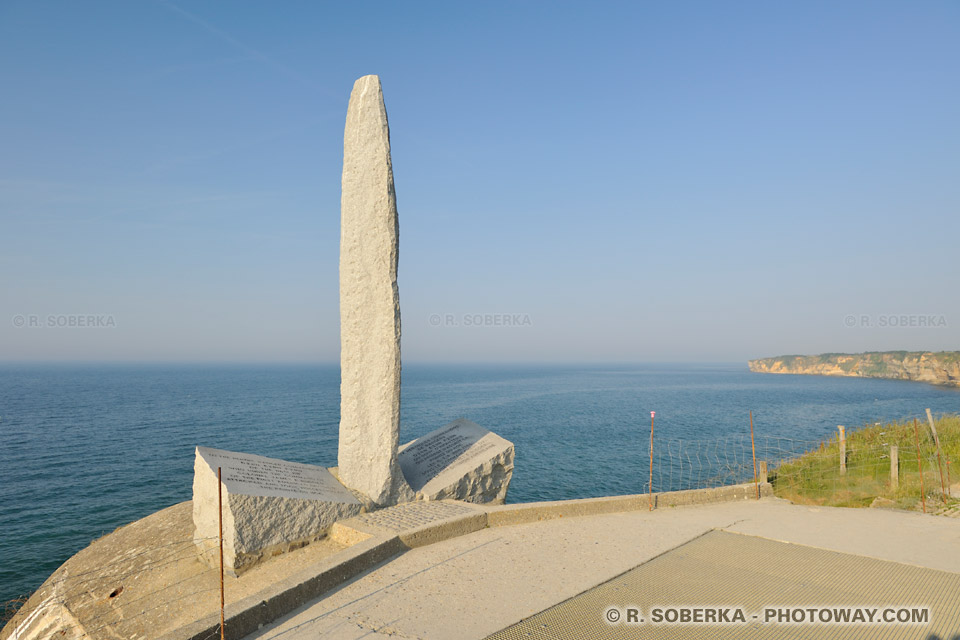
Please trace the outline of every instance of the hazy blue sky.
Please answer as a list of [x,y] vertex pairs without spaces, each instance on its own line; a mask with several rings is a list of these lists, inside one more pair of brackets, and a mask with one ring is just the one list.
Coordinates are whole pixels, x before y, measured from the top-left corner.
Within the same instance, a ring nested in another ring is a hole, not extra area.
[[338,296],[339,185],[345,112],[353,80],[368,73],[381,75],[390,120],[401,229],[400,287],[405,361],[738,361],[766,355],[885,349],[958,349],[960,324],[957,250],[960,222],[960,2],[436,2],[6,2],[0,7],[0,360],[336,361],[339,353]]

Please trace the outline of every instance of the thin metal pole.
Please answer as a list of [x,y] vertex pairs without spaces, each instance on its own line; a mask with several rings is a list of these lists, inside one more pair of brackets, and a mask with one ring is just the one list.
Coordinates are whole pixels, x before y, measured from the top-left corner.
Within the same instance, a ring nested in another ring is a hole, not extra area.
[[750,420],[751,443],[753,460],[753,473],[757,499],[760,500],[760,493],[758,481],[756,456],[754,438],[754,431],[752,415],[752,411],[749,412]]
[[950,476],[950,466],[951,462],[948,457],[946,461],[947,477],[947,486],[948,494],[952,499],[952,482]]
[[221,467],[218,467],[217,478],[218,476],[218,510],[219,532],[219,552],[220,574],[220,634],[221,640],[224,640],[224,610],[225,606],[224,589],[224,574],[223,551],[223,532],[222,509],[222,474]]
[[915,417],[914,421],[916,445],[917,447],[917,457],[920,476],[920,487],[923,513],[926,513],[925,504],[925,495],[923,481],[923,475],[922,462],[920,452],[919,434],[918,430],[917,421]]
[[649,509],[651,512],[653,507],[652,494],[653,456],[654,421],[655,411],[651,411],[651,421],[650,442],[649,481],[648,487]]

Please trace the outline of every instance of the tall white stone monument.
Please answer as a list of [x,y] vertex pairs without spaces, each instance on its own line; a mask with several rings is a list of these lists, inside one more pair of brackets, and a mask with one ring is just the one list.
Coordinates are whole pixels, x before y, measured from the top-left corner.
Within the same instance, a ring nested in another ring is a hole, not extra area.
[[413,499],[414,493],[407,484],[398,464],[401,368],[400,349],[401,328],[397,277],[399,232],[390,149],[389,127],[379,78],[373,74],[357,79],[351,94],[345,126],[341,210],[340,277],[341,360],[341,413],[338,460],[340,481],[382,506]]
[[[503,503],[513,472],[514,448],[510,442],[463,418],[409,443],[398,456],[401,369],[400,350],[400,313],[397,283],[398,251],[398,221],[390,152],[389,128],[379,78],[370,74],[356,81],[350,98],[344,136],[341,214],[340,272],[341,346],[341,413],[337,477],[324,468],[246,454],[200,447],[196,449],[193,500],[194,540],[204,560],[214,563],[219,550],[219,523],[222,514],[225,569],[234,576],[271,557],[321,538],[335,521],[355,515],[366,509],[415,500],[453,499],[483,503]],[[216,478],[217,467],[223,470],[222,484]],[[222,489],[223,509],[218,508]]]

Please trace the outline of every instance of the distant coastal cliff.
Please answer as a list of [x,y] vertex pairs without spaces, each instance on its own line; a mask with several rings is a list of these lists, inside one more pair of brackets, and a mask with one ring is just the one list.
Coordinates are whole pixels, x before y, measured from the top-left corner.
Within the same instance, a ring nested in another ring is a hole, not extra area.
[[889,351],[854,354],[831,353],[811,356],[792,355],[752,360],[747,363],[752,372],[882,378],[908,380],[960,387],[960,351],[932,352]]

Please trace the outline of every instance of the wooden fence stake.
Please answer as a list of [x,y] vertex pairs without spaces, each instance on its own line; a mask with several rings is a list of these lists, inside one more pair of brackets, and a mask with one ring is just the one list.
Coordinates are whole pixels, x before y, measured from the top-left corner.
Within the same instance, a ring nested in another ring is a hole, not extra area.
[[952,499],[952,488],[950,474],[950,466],[951,462],[948,457],[946,461],[947,475],[947,486],[948,496]]
[[926,412],[929,425],[933,434],[936,448],[938,467],[941,483],[941,495],[943,503],[947,504],[947,495],[944,480],[941,458],[941,450],[939,440],[931,410],[927,407]]
[[890,445],[890,485],[892,490],[897,491],[899,484],[899,466],[898,445]]
[[846,451],[845,428],[843,425],[838,426],[839,438],[840,464],[840,475],[846,475]]
[[915,417],[914,421],[916,445],[917,449],[917,458],[920,477],[920,487],[923,513],[926,513],[925,504],[925,495],[923,481],[923,473],[921,456],[920,451],[919,434],[917,420]]
[[768,469],[766,461],[759,461],[759,481],[762,483],[768,483]]

